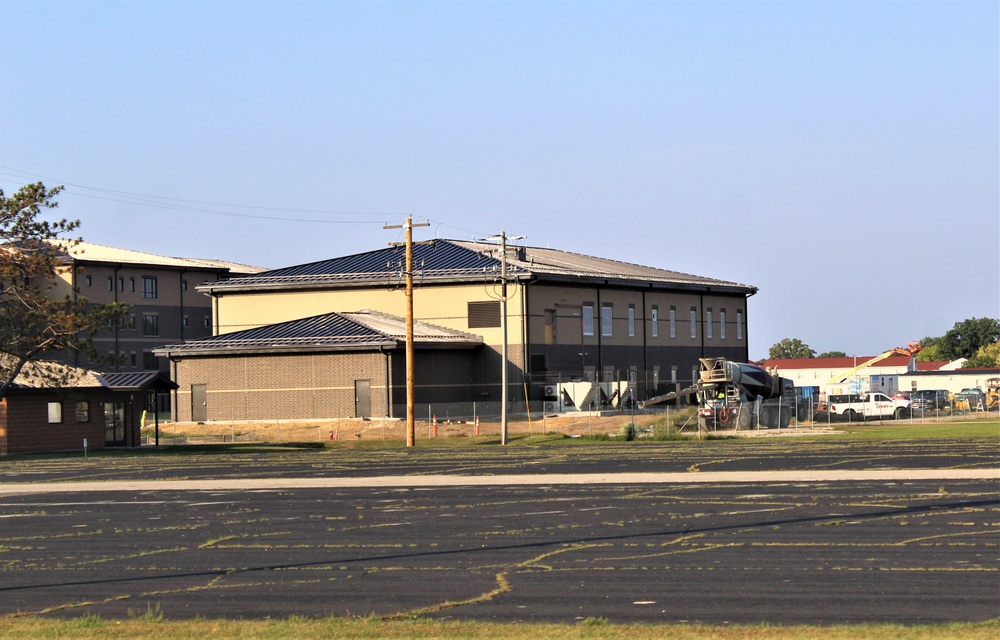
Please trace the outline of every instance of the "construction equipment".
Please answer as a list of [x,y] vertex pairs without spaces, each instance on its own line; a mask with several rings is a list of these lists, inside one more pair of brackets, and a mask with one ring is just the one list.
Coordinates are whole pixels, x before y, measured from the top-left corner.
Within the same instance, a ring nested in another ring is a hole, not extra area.
[[992,410],[997,409],[1000,404],[1000,377],[987,378],[986,384],[987,388],[986,395],[986,406],[988,410]]
[[700,358],[699,383],[685,389],[651,398],[640,404],[643,408],[686,396],[697,395],[699,406],[699,424],[704,427],[733,427],[746,430],[756,424],[768,427],[787,428],[794,413],[794,407],[791,403],[794,396],[794,383],[789,379],[780,377],[755,364],[730,362],[724,358]]
[[859,371],[875,364],[893,355],[903,355],[911,357],[923,349],[919,342],[907,342],[907,348],[893,348],[848,370],[833,376],[828,380],[828,384],[842,384]]

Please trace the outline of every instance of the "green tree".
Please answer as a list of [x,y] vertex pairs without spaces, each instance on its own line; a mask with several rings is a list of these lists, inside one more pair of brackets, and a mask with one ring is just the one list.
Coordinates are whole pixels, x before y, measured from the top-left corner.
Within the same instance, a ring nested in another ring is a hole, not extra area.
[[920,341],[922,349],[917,353],[915,357],[918,362],[938,362],[948,360],[942,352],[942,337],[927,337]]
[[941,342],[941,351],[947,360],[954,360],[960,358],[971,358],[982,347],[990,344],[1000,339],[1000,320],[985,318],[973,318],[956,323],[953,328],[944,335]]
[[42,365],[41,360],[66,356],[76,352],[96,357],[91,338],[97,330],[125,317],[129,306],[120,304],[92,305],[75,290],[61,297],[56,294],[57,273],[64,267],[65,251],[81,241],[60,237],[79,228],[79,221],[60,220],[52,222],[42,219],[43,211],[57,207],[55,197],[63,188],[47,189],[41,182],[23,186],[9,198],[0,189],[0,400],[4,397],[16,377],[29,366],[41,385],[56,386],[66,381],[68,371],[66,367]]
[[822,353],[817,356],[819,358],[840,358],[847,357],[847,353],[840,351],[831,351]]
[[786,338],[775,344],[769,349],[769,358],[774,359],[813,358],[816,356],[815,351],[798,339],[792,339]]
[[965,362],[964,368],[996,368],[1000,367],[1000,340],[980,347],[974,355]]

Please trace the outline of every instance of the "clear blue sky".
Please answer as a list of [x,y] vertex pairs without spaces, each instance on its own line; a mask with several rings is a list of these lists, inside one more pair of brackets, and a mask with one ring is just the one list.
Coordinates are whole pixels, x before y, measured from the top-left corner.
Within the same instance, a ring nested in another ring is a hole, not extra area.
[[780,338],[797,337],[816,350],[865,355],[945,332],[961,319],[1000,315],[1000,19],[997,1],[608,2],[60,2],[0,0],[4,36],[0,40],[0,188],[9,193],[28,181],[67,185],[58,213],[81,220],[84,240],[168,255],[225,259],[274,268],[376,249],[401,238],[382,224],[430,220],[414,237],[480,238],[505,231],[530,243],[750,284],[761,291],[749,301],[751,358],[761,358]]

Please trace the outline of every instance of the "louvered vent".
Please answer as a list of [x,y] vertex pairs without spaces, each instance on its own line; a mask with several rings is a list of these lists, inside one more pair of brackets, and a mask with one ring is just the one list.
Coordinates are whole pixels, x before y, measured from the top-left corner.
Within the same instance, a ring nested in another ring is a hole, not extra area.
[[501,324],[500,312],[501,306],[499,301],[487,301],[483,302],[468,302],[468,328],[499,328]]

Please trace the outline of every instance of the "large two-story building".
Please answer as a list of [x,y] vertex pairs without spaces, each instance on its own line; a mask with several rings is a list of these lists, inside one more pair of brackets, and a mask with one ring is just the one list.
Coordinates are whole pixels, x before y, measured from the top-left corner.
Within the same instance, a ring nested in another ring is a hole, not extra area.
[[81,295],[94,304],[117,302],[131,305],[132,312],[123,324],[98,331],[93,340],[102,362],[74,362],[69,364],[108,371],[167,370],[166,360],[158,361],[152,350],[163,344],[197,339],[213,335],[211,300],[195,289],[201,283],[258,273],[264,269],[225,261],[170,257],[88,243],[80,243],[66,249],[53,295]]
[[[748,298],[757,292],[753,286],[546,248],[509,246],[504,256],[496,244],[437,239],[413,246],[414,318],[426,328],[417,338],[415,403],[462,405],[497,402],[500,398],[503,309],[507,311],[508,399],[519,408],[548,409],[548,405],[597,407],[629,397],[639,400],[665,391],[671,385],[688,385],[697,377],[700,357],[724,357],[739,361],[748,360]],[[179,420],[280,419],[361,416],[370,408],[371,416],[401,416],[407,398],[400,368],[404,346],[398,331],[406,314],[404,248],[399,246],[264,272],[236,279],[212,280],[197,287],[211,302],[215,337],[162,347],[155,352],[172,360],[172,377],[180,385],[176,407]],[[570,383],[597,383],[584,399],[562,392]],[[346,314],[354,329],[341,322],[294,322],[331,314]],[[303,402],[303,390],[338,395],[339,400]],[[376,312],[384,321],[373,336],[370,322],[357,312]],[[354,360],[362,351],[386,362],[359,367]],[[375,397],[370,406],[357,407],[358,388]]]

